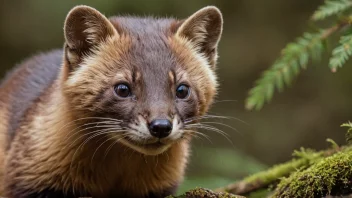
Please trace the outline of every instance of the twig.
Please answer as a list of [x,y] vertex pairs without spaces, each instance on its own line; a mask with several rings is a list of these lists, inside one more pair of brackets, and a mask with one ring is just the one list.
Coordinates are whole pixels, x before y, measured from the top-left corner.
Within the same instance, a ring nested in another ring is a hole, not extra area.
[[304,155],[300,155],[301,158],[291,160],[285,163],[277,165],[267,170],[253,175],[246,178],[241,181],[233,183],[225,187],[219,188],[214,191],[219,192],[227,192],[236,194],[241,195],[246,195],[250,193],[267,187],[272,184],[275,184],[280,178],[288,176],[293,172],[297,171],[299,169],[308,168],[312,164],[324,158],[325,157],[330,156],[341,150],[343,148],[336,148],[334,149],[329,149],[325,151],[305,153]]

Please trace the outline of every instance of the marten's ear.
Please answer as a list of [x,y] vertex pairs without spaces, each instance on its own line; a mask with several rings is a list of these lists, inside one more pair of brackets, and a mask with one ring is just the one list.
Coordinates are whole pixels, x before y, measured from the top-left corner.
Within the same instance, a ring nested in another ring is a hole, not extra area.
[[106,38],[114,36],[118,34],[116,30],[112,24],[105,16],[95,9],[87,6],[77,6],[70,11],[67,16],[64,27],[65,41],[66,39],[65,50],[65,57],[70,67],[73,68],[77,65],[82,61],[83,56],[88,55],[94,47],[95,47],[105,40]]
[[203,8],[198,11],[185,20],[178,29],[176,34],[189,40],[190,40],[199,52],[205,55],[211,65],[214,66],[216,62],[217,58],[217,46],[221,36],[222,32],[223,20],[222,15],[219,9],[213,6],[209,6],[204,8]]

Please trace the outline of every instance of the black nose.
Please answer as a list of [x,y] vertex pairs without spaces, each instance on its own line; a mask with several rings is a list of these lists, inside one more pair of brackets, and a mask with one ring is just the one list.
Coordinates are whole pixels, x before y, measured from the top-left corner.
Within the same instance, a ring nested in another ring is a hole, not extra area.
[[168,136],[171,132],[172,128],[172,124],[169,120],[165,119],[158,119],[154,120],[150,123],[149,128],[151,135],[155,136],[153,137],[163,138]]

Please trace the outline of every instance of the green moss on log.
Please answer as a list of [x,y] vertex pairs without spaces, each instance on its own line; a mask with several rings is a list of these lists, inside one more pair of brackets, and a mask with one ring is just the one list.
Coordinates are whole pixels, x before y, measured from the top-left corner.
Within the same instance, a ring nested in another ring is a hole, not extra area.
[[270,184],[277,180],[279,178],[286,176],[292,172],[296,171],[298,169],[304,168],[312,164],[318,160],[319,160],[324,156],[324,152],[315,152],[311,150],[307,150],[302,148],[301,149],[300,151],[295,151],[293,156],[297,157],[299,157],[288,162],[282,164],[276,165],[264,172],[259,173],[248,177],[244,179],[244,181],[250,183],[258,181],[260,181],[264,183]]
[[315,164],[305,170],[295,172],[287,178],[283,179],[278,185],[272,197],[278,197],[282,198],[289,197],[320,197],[332,194],[333,195],[337,195],[352,194],[352,148],[347,148],[342,151],[331,156],[321,160]]
[[276,165],[266,171],[260,172],[243,179],[242,181],[231,184],[223,188],[216,189],[217,192],[227,192],[236,194],[245,195],[258,189],[264,188],[272,184],[277,182],[279,178],[289,176],[293,172],[297,171],[298,169],[302,169],[306,168],[320,160],[326,155],[326,152],[315,152],[309,149],[300,148],[302,149],[299,151],[295,151],[293,154],[296,158],[282,164]]
[[242,196],[240,196],[234,195],[229,193],[219,192],[214,192],[208,189],[202,188],[195,188],[181,195],[177,196],[169,196],[166,198],[246,198]]

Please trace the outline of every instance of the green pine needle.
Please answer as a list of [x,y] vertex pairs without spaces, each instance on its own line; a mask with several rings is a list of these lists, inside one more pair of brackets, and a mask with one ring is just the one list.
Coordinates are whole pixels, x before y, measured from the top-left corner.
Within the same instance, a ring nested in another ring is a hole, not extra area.
[[352,33],[351,33],[348,35],[342,36],[339,41],[340,45],[333,50],[332,55],[329,62],[329,66],[333,72],[336,72],[337,69],[342,67],[345,64],[352,54]]
[[345,123],[340,126],[343,127],[347,127],[348,129],[347,133],[346,134],[346,139],[347,143],[351,144],[352,142],[352,123],[350,122],[346,123]]
[[348,9],[352,6],[352,0],[326,0],[324,4],[318,8],[316,12],[313,14],[312,19],[315,20],[321,20],[326,18],[340,13],[347,10]]
[[280,58],[273,64],[271,68],[264,72],[261,78],[255,82],[255,87],[250,90],[248,98],[246,102],[246,108],[250,110],[252,109],[259,110],[263,107],[264,103],[270,101],[272,98],[276,88],[280,93],[285,86],[289,86],[295,77],[299,74],[300,70],[305,69],[310,59],[319,60],[323,52],[325,39],[322,36],[324,31],[321,31],[317,33],[306,33],[301,37],[296,40],[296,42],[288,44],[283,50]]
[[[246,108],[250,110],[254,109],[259,111],[263,106],[263,105],[271,100],[276,90],[280,92],[286,87],[290,85],[295,77],[299,74],[302,69],[306,69],[308,62],[311,60],[315,61],[320,59],[325,48],[325,42],[332,34],[348,27],[352,26],[352,15],[344,15],[342,14],[352,7],[352,0],[325,0],[325,3],[317,9],[313,16],[313,20],[320,20],[335,15],[340,15],[339,19],[335,25],[323,31],[316,33],[306,33],[301,37],[296,40],[296,42],[288,44],[282,51],[281,57],[279,57],[269,69],[265,71],[259,79],[255,82],[255,86],[249,91],[249,95],[246,101]],[[334,72],[345,64],[352,54],[352,33],[350,32],[341,37],[339,46],[334,49],[330,60],[329,65],[333,72]]]

